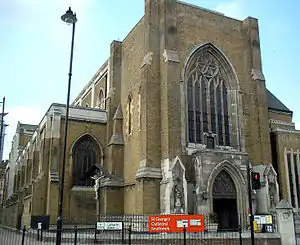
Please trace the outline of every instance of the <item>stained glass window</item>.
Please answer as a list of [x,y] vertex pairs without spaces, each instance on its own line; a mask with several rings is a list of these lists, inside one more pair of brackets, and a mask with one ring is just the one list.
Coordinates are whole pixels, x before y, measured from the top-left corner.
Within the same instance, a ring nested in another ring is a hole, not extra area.
[[222,65],[219,61],[209,50],[206,50],[194,57],[194,61],[187,71],[187,89],[188,123],[188,139],[190,143],[204,143],[204,133],[209,133],[210,131],[218,135],[216,143],[218,145],[223,145],[230,146],[230,131],[228,103],[228,91],[227,87],[228,79],[225,74],[226,74]]
[[196,119],[196,143],[202,143],[202,136],[201,119],[200,99],[200,86],[199,82],[196,82],[195,87],[195,101]]
[[193,97],[193,86],[192,79],[189,79],[187,89],[189,90],[187,91],[188,97],[188,114],[189,132],[189,142],[193,143],[195,142],[195,138],[194,131],[195,133],[194,126],[194,114]]

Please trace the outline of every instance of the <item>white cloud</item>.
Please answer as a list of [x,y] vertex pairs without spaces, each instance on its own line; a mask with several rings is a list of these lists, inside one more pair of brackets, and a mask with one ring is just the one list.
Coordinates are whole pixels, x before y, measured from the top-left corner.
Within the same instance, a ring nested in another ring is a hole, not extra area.
[[9,125],[6,129],[6,133],[4,147],[4,151],[3,158],[4,160],[8,159],[10,150],[11,150],[11,145],[16,129],[18,121],[22,123],[29,124],[34,124],[38,125],[46,112],[46,110],[43,110],[41,107],[37,106],[27,107],[29,106],[15,106],[17,107],[6,108],[5,112],[8,112],[8,114],[5,118],[5,123]]
[[244,0],[232,0],[224,2],[223,2],[217,5],[218,6],[214,9],[218,12],[220,12],[224,14],[229,17],[239,19],[244,19],[246,16],[244,12]]
[[300,122],[296,122],[295,124],[295,128],[298,130],[300,130]]

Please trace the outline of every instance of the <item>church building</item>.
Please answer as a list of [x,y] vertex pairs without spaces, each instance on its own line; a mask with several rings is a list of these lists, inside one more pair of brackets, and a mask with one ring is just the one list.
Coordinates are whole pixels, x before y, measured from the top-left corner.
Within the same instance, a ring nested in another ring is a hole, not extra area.
[[[268,79],[263,75],[259,34],[258,19],[249,17],[242,21],[227,17],[222,14],[176,0],[145,0],[145,14],[122,41],[113,41],[110,46],[110,56],[71,105],[67,147],[64,200],[63,207],[64,223],[88,223],[96,221],[96,209],[100,208],[100,213],[110,215],[175,213],[204,214],[215,213],[219,218],[219,226],[226,228],[236,228],[240,219],[245,222],[248,216],[247,165],[251,164],[252,170],[261,174],[261,188],[252,194],[255,213],[273,213],[280,199],[288,201],[296,211],[300,205],[300,131],[296,131],[292,118],[293,113],[267,89]],[[52,104],[17,160],[18,166],[15,173],[17,181],[14,194],[6,201],[7,214],[17,213],[12,225],[18,223],[29,224],[34,216],[49,216],[51,225],[56,223],[59,199],[59,182],[61,177],[65,111],[65,105]],[[100,205],[96,207],[94,180],[90,178],[83,180],[81,176],[95,164],[100,164],[112,177],[103,179],[100,184]]]

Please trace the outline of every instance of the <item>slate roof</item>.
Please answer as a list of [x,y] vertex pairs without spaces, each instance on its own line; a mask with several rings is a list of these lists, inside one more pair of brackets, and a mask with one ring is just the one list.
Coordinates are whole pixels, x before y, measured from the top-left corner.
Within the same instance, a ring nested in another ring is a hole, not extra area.
[[283,104],[276,96],[267,89],[268,108],[271,109],[279,111],[292,113],[292,111]]

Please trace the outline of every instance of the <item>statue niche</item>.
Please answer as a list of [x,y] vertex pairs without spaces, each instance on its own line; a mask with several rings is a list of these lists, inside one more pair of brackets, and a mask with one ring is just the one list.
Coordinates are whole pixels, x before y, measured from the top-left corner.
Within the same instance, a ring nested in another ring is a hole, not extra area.
[[183,179],[185,174],[184,170],[179,162],[180,161],[177,161],[174,166],[172,170],[173,187],[172,196],[171,200],[173,200],[171,204],[171,209],[173,213],[184,213],[185,211],[185,202],[184,183]]
[[273,167],[270,166],[269,169],[267,177],[268,184],[269,208],[270,210],[268,211],[274,211],[277,204],[279,203],[278,186],[276,173]]

